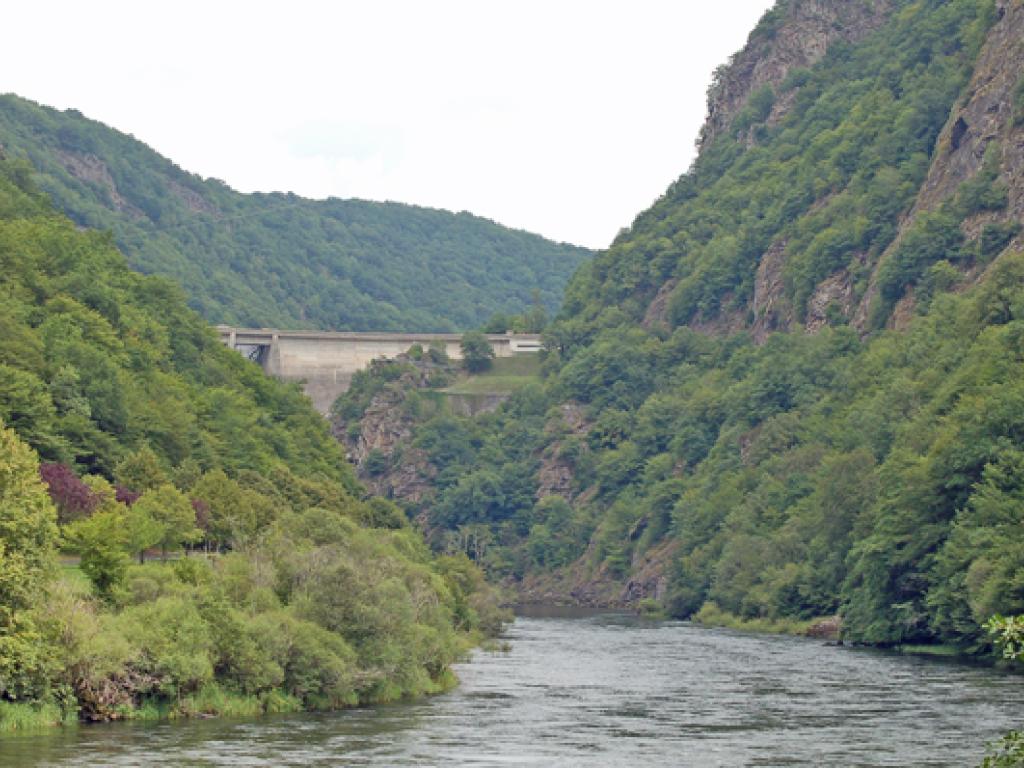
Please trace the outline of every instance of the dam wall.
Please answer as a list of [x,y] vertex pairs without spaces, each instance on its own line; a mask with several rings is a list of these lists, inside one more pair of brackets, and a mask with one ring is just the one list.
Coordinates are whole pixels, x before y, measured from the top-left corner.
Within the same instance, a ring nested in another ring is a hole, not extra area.
[[[461,359],[461,334],[442,334],[308,331],[241,328],[218,325],[217,330],[222,342],[260,364],[267,374],[283,380],[303,382],[305,391],[320,412],[326,414],[336,398],[347,390],[355,372],[367,368],[373,360],[395,358],[417,343],[426,349],[432,345],[443,347],[450,358]],[[541,337],[536,334],[486,334],[496,357],[507,357],[538,352],[541,348]]]

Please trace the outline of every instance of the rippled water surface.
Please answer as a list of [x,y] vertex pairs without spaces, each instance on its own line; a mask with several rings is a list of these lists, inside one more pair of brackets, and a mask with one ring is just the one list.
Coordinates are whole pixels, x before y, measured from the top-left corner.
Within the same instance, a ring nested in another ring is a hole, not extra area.
[[511,653],[479,653],[458,671],[464,684],[450,695],[412,703],[322,715],[300,715],[244,721],[215,720],[150,724],[110,724],[0,739],[0,766],[882,766],[971,766],[980,760],[985,742],[1024,721],[1024,680],[981,667],[832,647],[804,639],[748,635],[675,623],[651,624],[618,614],[569,618],[543,617],[519,618],[509,632]]

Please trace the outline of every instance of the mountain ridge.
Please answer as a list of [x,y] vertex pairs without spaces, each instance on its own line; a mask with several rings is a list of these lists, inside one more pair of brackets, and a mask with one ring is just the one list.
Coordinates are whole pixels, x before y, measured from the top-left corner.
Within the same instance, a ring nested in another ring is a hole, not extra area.
[[59,112],[9,94],[0,96],[0,142],[11,156],[30,159],[37,172],[36,181],[78,225],[112,230],[134,269],[171,277],[185,288],[192,306],[212,322],[246,325],[346,330],[457,331],[480,326],[495,313],[517,314],[538,301],[552,313],[572,271],[591,251],[506,227],[481,217],[400,203],[337,199],[310,200],[291,193],[237,193],[218,179],[205,179],[185,171],[138,140],[70,110]]

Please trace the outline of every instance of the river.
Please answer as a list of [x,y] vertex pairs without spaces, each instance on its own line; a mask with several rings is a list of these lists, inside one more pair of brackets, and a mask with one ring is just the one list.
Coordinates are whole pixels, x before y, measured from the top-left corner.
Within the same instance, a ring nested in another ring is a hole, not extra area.
[[0,766],[587,766],[973,766],[982,758],[984,742],[1024,722],[1024,680],[981,666],[824,645],[821,641],[708,629],[677,622],[649,623],[626,615],[600,614],[587,616],[521,616],[508,632],[510,652],[479,652],[458,670],[463,685],[448,695],[413,702],[336,713],[269,717],[257,720],[219,720],[105,724],[0,738]]

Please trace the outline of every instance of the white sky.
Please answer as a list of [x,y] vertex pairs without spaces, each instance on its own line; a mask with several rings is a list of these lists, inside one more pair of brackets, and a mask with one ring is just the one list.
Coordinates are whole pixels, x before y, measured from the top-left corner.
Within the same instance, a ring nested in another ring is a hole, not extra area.
[[27,0],[5,3],[1,17],[5,33],[0,52],[0,89],[61,109],[71,107],[139,138],[187,170],[222,179],[241,191],[290,191],[309,197],[350,197],[397,201],[470,212],[556,239],[602,248],[689,166],[705,109],[705,91],[713,69],[739,48],[772,0],[581,2],[574,0],[447,0],[336,2],[139,2]]

